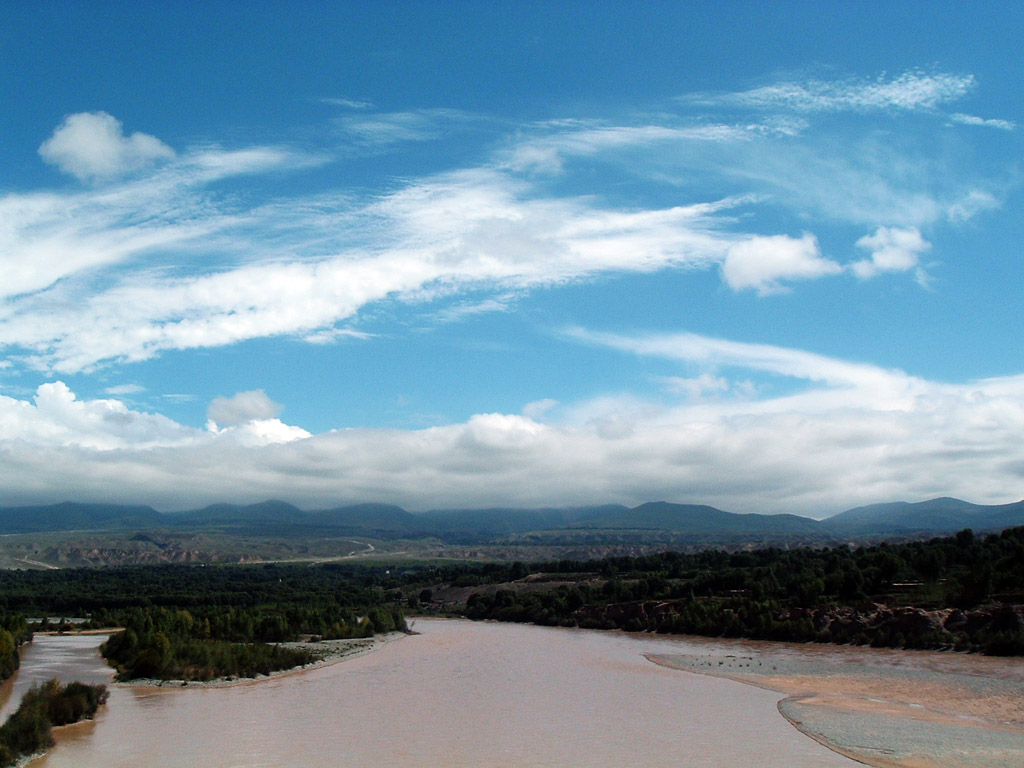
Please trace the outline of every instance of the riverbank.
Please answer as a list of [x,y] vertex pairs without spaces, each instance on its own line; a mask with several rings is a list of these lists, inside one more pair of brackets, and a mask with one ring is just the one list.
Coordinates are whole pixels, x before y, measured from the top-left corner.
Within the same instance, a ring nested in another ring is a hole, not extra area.
[[73,630],[33,630],[33,636],[88,636],[109,635],[117,632],[122,631],[123,627],[108,627],[106,628]]
[[779,712],[800,731],[840,754],[880,768],[1016,768],[1024,763],[1024,671],[1018,661],[957,654],[788,644],[738,643],[724,653],[719,645],[697,654],[646,654],[647,659],[659,665],[710,676],[726,678],[785,694],[778,706]]
[[314,641],[297,641],[280,643],[281,647],[307,651],[316,656],[315,660],[310,663],[253,677],[227,677],[215,678],[207,681],[165,680],[146,678],[114,682],[114,686],[132,688],[223,688],[255,683],[329,666],[370,653],[393,641],[406,637],[409,633],[396,631],[367,638],[355,638]]

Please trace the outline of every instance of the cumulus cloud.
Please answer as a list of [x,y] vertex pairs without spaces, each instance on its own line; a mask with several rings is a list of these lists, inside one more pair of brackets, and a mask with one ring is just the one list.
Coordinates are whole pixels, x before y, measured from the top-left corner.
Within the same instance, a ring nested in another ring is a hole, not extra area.
[[213,399],[207,409],[207,431],[221,439],[247,447],[258,447],[286,443],[311,437],[310,433],[299,427],[286,424],[277,418],[284,407],[269,398],[263,389],[239,392],[229,397],[220,396]]
[[[275,417],[282,409],[260,390],[239,393],[231,398],[217,398],[210,404],[211,418],[215,415],[222,421],[203,430],[182,425],[160,414],[136,410],[117,399],[80,400],[63,381],[41,384],[30,401],[0,395],[0,453],[18,446],[31,446],[56,450],[74,448],[102,452],[145,452],[163,449],[205,445],[211,442],[247,446],[265,446],[309,437],[309,433],[298,427],[285,424]],[[110,388],[113,392],[132,393],[140,390],[131,386]]]
[[[463,422],[417,430],[355,429],[332,431],[299,439],[270,419],[213,432],[187,428],[158,416],[138,413],[111,401],[78,401],[64,385],[45,385],[30,402],[0,396],[0,503],[49,503],[58,487],[61,497],[147,503],[170,511],[217,501],[257,501],[279,497],[309,508],[349,502],[386,501],[417,509],[445,506],[528,506],[617,502],[632,504],[655,499],[710,503],[732,511],[765,512],[791,511],[821,516],[858,503],[952,495],[986,503],[1012,502],[1006,489],[1019,488],[1024,472],[1024,376],[985,380],[956,385],[922,381],[901,374],[799,351],[703,340],[704,348],[741,366],[767,366],[807,380],[808,388],[793,396],[763,399],[730,396],[665,405],[614,397],[572,404],[563,420],[540,423],[525,415],[482,413]],[[637,354],[663,353],[671,339],[631,339]],[[885,380],[906,395],[895,400],[878,397],[877,381]],[[692,359],[699,337],[678,359]]]
[[196,437],[196,431],[182,426],[163,416],[131,410],[122,402],[115,399],[80,401],[65,383],[59,381],[40,385],[31,402],[0,395],[0,443],[15,442],[106,450],[128,447],[142,450],[157,446],[170,446],[188,443]]
[[171,148],[153,136],[139,132],[125,136],[121,121],[105,112],[69,114],[54,132],[39,148],[39,154],[47,162],[56,166],[63,171],[84,180],[110,178],[137,170],[158,161],[172,158],[176,155]]
[[222,438],[246,447],[260,447],[291,442],[311,437],[311,433],[299,427],[286,424],[275,418],[250,419],[242,423],[222,428],[212,421],[208,424],[208,430]]
[[728,285],[735,290],[756,289],[761,296],[786,290],[781,281],[817,278],[838,273],[843,270],[838,264],[821,256],[817,240],[812,234],[806,233],[799,239],[783,235],[750,237],[731,246],[722,265],[722,275]]
[[271,419],[277,417],[283,409],[281,405],[271,400],[261,388],[257,390],[240,392],[230,397],[219,396],[212,400],[207,410],[207,418],[221,426],[237,426],[251,421]]
[[859,278],[867,279],[884,272],[904,272],[917,268],[921,254],[931,248],[931,244],[923,238],[918,229],[913,227],[907,228],[879,227],[873,235],[864,236],[857,241],[857,247],[870,252],[870,258],[855,262],[851,265],[854,272]]

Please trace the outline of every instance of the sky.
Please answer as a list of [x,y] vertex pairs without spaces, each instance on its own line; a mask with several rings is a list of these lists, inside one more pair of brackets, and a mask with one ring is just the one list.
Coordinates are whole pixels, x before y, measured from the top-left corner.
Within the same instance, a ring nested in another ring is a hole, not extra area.
[[408,509],[563,506],[654,501],[709,504],[734,512],[789,512],[820,518],[860,504],[950,496],[994,505],[1024,498],[1024,288],[1022,2],[944,3],[278,2],[185,3],[0,3],[0,505],[48,504],[66,500],[147,504],[166,511],[277,498],[310,509],[364,502],[395,503]]

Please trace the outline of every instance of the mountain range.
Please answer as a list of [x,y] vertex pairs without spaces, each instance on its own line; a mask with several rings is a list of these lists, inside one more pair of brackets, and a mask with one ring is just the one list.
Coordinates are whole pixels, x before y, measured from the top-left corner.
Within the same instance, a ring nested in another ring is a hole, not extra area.
[[146,506],[64,503],[41,506],[0,507],[0,534],[78,531],[180,529],[214,529],[235,534],[275,536],[300,535],[356,535],[386,539],[436,537],[446,540],[466,541],[547,531],[595,531],[644,532],[661,531],[688,536],[859,538],[894,537],[948,533],[970,527],[976,531],[992,531],[1024,524],[1024,501],[1000,505],[979,505],[952,498],[940,498],[914,503],[896,502],[857,507],[822,520],[788,514],[735,514],[704,505],[651,502],[631,508],[619,505],[524,509],[505,508],[441,509],[414,514],[394,505],[368,503],[306,512],[288,503],[274,500],[248,505],[221,503],[194,510],[162,513]]

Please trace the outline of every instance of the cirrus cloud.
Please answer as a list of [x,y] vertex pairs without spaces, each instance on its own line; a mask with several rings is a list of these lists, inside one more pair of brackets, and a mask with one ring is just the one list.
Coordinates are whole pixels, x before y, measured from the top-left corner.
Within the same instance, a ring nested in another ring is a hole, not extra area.
[[[801,100],[820,105],[774,129],[770,119],[743,125],[659,115],[620,125],[598,120],[556,120],[525,126],[474,166],[416,177],[374,194],[337,188],[271,197],[254,192],[266,174],[301,173],[351,156],[352,147],[308,151],[284,145],[225,148],[206,143],[176,154],[154,137],[125,133],[115,117],[99,112],[71,115],[40,152],[83,177],[108,179],[103,186],[70,192],[16,193],[0,197],[0,339],[9,364],[62,373],[88,371],[117,362],[140,362],[169,351],[208,348],[281,334],[321,345],[344,337],[369,339],[357,324],[366,307],[390,301],[430,306],[431,316],[458,319],[507,306],[509,295],[617,274],[717,267],[729,288],[768,296],[844,270],[822,252],[818,231],[797,237],[756,230],[746,224],[764,211],[792,210],[816,224],[839,221],[877,226],[876,234],[858,242],[873,255],[851,267],[861,277],[900,269],[926,247],[906,240],[907,234],[940,221],[959,222],[1001,205],[985,185],[959,181],[943,167],[866,137],[846,157],[813,137],[812,113],[861,105],[924,109],[961,96],[976,85],[970,76],[911,72],[892,79],[804,83]],[[671,175],[703,176],[728,194],[711,200],[680,193],[686,204],[618,204],[586,192],[566,193],[559,178],[536,171],[578,171],[567,158],[592,165],[616,161],[632,175],[660,176],[685,187]],[[450,123],[465,131],[480,118],[445,109],[375,114],[368,109],[344,123],[348,136],[387,136],[387,144],[420,141],[422,125],[440,139]],[[118,181],[116,175],[158,161],[161,167]],[[881,236],[893,242],[874,248],[868,241]]]
[[717,103],[759,108],[785,108],[809,112],[850,110],[895,109],[902,110],[933,109],[941,104],[962,98],[976,86],[976,79],[971,75],[960,75],[948,73],[928,73],[921,70],[911,70],[892,78],[857,79],[785,81],[737,93],[714,96],[697,96],[688,98],[702,103]]

